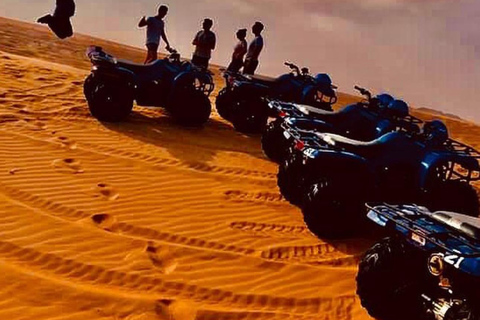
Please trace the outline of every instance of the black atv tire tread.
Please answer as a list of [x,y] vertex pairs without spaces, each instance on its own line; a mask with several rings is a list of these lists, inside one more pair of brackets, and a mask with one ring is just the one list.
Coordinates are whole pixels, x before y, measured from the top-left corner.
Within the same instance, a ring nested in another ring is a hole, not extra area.
[[304,221],[310,231],[318,237],[330,239],[340,239],[353,236],[355,232],[360,230],[364,221],[363,207],[362,202],[357,200],[353,195],[347,196],[340,190],[330,187],[330,190],[326,190],[325,183],[318,181],[310,185],[302,204],[302,210]]
[[[125,120],[129,115],[132,112],[134,99],[133,96],[133,91],[128,86],[128,84],[109,84],[95,80],[92,75],[89,75],[85,81],[84,86],[84,92],[91,115],[100,121],[111,122],[117,122]],[[94,90],[110,90],[115,96],[118,101],[109,104],[104,101],[98,101],[95,99],[95,95],[100,93],[94,93]],[[121,87],[125,85],[125,88]]]
[[262,149],[266,157],[275,162],[280,163],[284,160],[288,153],[284,145],[282,147],[281,143],[283,138],[282,132],[282,128],[280,126],[279,120],[275,120],[267,125],[262,135],[261,140]]
[[[423,309],[420,294],[420,290],[417,286],[425,275],[420,271],[422,266],[417,266],[413,255],[407,251],[407,248],[403,241],[397,238],[386,238],[377,243],[366,252],[359,265],[358,273],[356,278],[357,286],[357,295],[359,296],[361,304],[368,312],[373,317],[379,320],[391,320],[422,319]],[[402,292],[406,288],[410,288],[413,292],[406,291]]]
[[209,120],[211,113],[211,103],[208,97],[203,92],[193,89],[189,90],[177,90],[172,93],[169,99],[168,111],[176,121],[182,125],[189,126],[202,126]]
[[229,103],[229,96],[230,94],[230,99],[233,94],[231,90],[227,88],[222,88],[219,92],[216,98],[215,105],[216,110],[219,115],[219,116],[228,121],[230,121],[231,117],[232,110],[228,110],[231,109],[231,100]]

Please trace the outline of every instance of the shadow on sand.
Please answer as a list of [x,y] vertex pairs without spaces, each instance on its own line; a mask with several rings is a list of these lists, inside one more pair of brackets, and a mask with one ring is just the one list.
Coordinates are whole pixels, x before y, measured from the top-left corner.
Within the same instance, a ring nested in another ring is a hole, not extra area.
[[247,136],[237,132],[230,126],[223,122],[212,118],[206,123],[204,127],[185,127],[178,124],[171,118],[160,111],[154,110],[149,110],[146,112],[141,113],[135,110],[126,122],[116,123],[102,123],[102,125],[109,129],[144,143],[160,147],[166,149],[173,157],[185,163],[200,163],[205,164],[213,160],[218,152],[224,152],[241,153],[268,161],[261,150],[260,135]]

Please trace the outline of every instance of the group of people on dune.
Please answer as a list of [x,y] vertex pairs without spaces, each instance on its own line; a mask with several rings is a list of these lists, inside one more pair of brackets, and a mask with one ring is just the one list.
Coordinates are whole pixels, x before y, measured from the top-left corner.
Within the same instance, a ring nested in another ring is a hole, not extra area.
[[[233,72],[239,72],[243,68],[243,73],[253,75],[259,64],[259,57],[264,45],[262,34],[264,27],[263,23],[256,21],[251,30],[255,37],[248,46],[246,39],[247,35],[247,29],[241,29],[236,32],[238,43],[235,45],[231,60],[227,70]],[[138,25],[141,28],[146,26],[146,38],[147,56],[144,63],[148,64],[158,59],[158,49],[162,38],[166,45],[166,50],[171,51],[172,49],[166,35],[164,19],[168,12],[168,7],[165,5],[160,5],[158,9],[157,15],[148,17],[143,16]],[[73,30],[70,19],[75,13],[75,4],[74,0],[56,0],[56,7],[54,13],[46,15],[38,19],[37,22],[47,24],[59,38],[64,39],[73,35]],[[198,67],[208,68],[212,52],[216,46],[216,36],[212,29],[214,20],[207,18],[203,20],[202,29],[195,36],[192,43],[195,47],[191,62]]]
[[[247,29],[241,29],[236,32],[236,36],[238,40],[233,52],[231,61],[227,70],[238,73],[243,66],[243,74],[253,74],[257,68],[259,63],[258,59],[263,48],[264,44],[262,33],[264,26],[261,22],[255,22],[252,28],[252,32],[255,37],[249,46],[246,41],[247,33]],[[165,24],[163,20],[168,12],[168,7],[162,4],[159,8],[156,16],[142,18],[139,23],[138,27],[147,27],[146,46],[148,51],[145,63],[149,63],[157,59],[157,54],[161,38],[166,44],[166,50],[170,52],[171,48],[165,32]],[[212,53],[216,46],[216,36],[212,29],[214,20],[207,18],[203,20],[202,29],[195,35],[192,44],[196,47],[191,60],[193,64],[207,69]]]

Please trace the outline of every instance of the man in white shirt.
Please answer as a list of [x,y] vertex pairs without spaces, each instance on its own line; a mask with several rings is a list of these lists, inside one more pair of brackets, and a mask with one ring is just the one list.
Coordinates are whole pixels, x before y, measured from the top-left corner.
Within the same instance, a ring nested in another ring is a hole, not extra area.
[[146,59],[144,63],[146,64],[151,62],[157,60],[158,56],[158,49],[160,42],[160,37],[164,40],[166,44],[166,48],[169,52],[171,50],[169,42],[165,33],[165,27],[163,19],[168,13],[168,7],[164,5],[161,5],[158,10],[158,14],[154,17],[150,17],[146,18],[145,16],[141,19],[138,25],[140,27],[147,26],[146,39],[146,46],[148,51]]
[[211,57],[211,52],[215,49],[216,43],[216,38],[215,34],[211,30],[213,24],[213,20],[206,18],[202,24],[203,30],[200,30],[196,35],[192,43],[195,47],[192,59],[192,63],[197,66],[208,68],[209,61]]
[[244,74],[248,74],[253,75],[258,66],[259,62],[258,59],[264,45],[264,40],[260,33],[264,30],[264,25],[260,22],[255,22],[252,28],[252,32],[253,32],[255,36],[254,40],[250,43],[246,57],[244,66],[243,71]]

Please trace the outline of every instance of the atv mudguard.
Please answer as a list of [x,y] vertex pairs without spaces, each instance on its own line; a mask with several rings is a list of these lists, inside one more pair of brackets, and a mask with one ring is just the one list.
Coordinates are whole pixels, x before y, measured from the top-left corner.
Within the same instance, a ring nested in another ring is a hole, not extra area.
[[422,165],[420,173],[420,179],[421,187],[424,188],[428,182],[429,174],[433,169],[443,163],[447,163],[451,162],[459,165],[463,167],[464,169],[472,171],[480,171],[480,166],[478,160],[472,157],[457,155],[447,152],[431,152],[426,156],[422,162]]
[[389,120],[387,119],[383,119],[378,122],[375,129],[376,136],[379,137],[389,132],[391,132],[393,131],[395,127],[393,123]]
[[369,167],[366,159],[358,155],[351,153],[342,151],[325,149],[312,149],[306,148],[303,153],[306,155],[305,162],[306,171],[313,176],[326,173],[336,175],[340,175],[349,179],[345,184],[350,186],[359,183],[362,185],[366,185],[369,183],[373,183],[372,179],[368,179],[368,177],[372,177],[373,173]]
[[[197,87],[196,85],[208,84],[212,84],[213,82],[212,78],[209,74],[201,72],[189,71],[185,71],[178,74],[173,80],[172,89],[171,87],[172,92],[186,86],[192,85],[192,89],[193,88],[201,90],[201,87]],[[198,79],[199,83],[196,83],[196,79]],[[210,91],[208,94],[212,93]]]
[[105,66],[97,66],[92,67],[92,73],[96,79],[100,79],[104,81],[121,81],[131,83],[136,83],[136,75],[131,71],[127,69],[121,67]]

